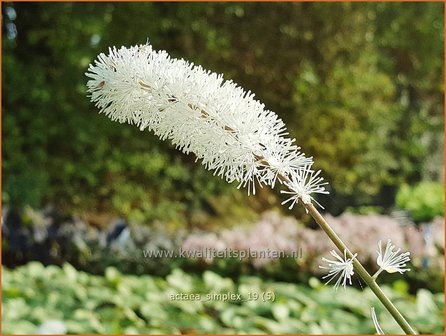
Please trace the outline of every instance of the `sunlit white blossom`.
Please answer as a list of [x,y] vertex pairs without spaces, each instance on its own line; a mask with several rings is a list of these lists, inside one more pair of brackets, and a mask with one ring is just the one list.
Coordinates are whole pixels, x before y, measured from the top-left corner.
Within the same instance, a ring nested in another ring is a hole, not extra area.
[[329,193],[325,187],[328,183],[324,181],[323,177],[319,176],[321,171],[315,171],[311,169],[311,166],[307,165],[292,171],[289,176],[289,180],[285,182],[286,186],[291,190],[282,190],[281,193],[291,195],[289,198],[282,202],[282,205],[291,202],[288,209],[292,209],[295,204],[300,200],[305,204],[309,204],[313,199],[317,204],[323,208],[318,202],[314,200],[312,194],[316,193],[325,194]]
[[173,59],[164,51],[154,51],[150,44],[130,47],[110,48],[108,55],[101,53],[86,74],[90,79],[87,84],[88,90],[92,100],[100,111],[115,121],[137,125],[141,130],[148,129],[152,131],[163,140],[169,139],[179,149],[186,153],[194,153],[204,166],[229,182],[238,181],[240,186],[247,188],[249,193],[255,193],[255,184],[274,186],[279,175],[288,176],[292,170],[302,172],[299,168],[312,162],[311,158],[306,158],[288,135],[284,123],[275,113],[265,109],[263,104],[254,99],[254,94],[241,88],[231,81],[225,81],[222,75],[218,75],[186,61],[182,59]]
[[344,252],[344,257],[339,256],[335,250],[331,250],[330,254],[337,259],[335,260],[331,260],[324,258],[321,259],[329,265],[325,266],[319,266],[319,268],[329,270],[329,273],[322,278],[324,279],[328,278],[326,284],[330,283],[333,279],[337,279],[334,286],[336,290],[341,284],[345,288],[347,284],[351,285],[352,283],[351,278],[354,274],[353,261],[357,254],[353,254],[353,258],[348,258],[345,249]]
[[406,271],[410,271],[410,269],[405,267],[406,263],[410,261],[410,252],[400,253],[401,249],[394,250],[396,247],[392,244],[390,239],[389,239],[386,246],[384,253],[383,252],[381,239],[378,244],[379,248],[377,252],[378,256],[377,259],[377,263],[380,267],[380,271],[384,270],[389,273],[393,273],[398,272],[401,274]]

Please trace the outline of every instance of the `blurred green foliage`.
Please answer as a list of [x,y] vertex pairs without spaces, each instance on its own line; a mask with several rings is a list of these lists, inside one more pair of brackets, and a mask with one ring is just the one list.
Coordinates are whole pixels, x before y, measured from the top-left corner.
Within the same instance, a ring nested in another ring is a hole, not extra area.
[[[277,282],[264,282],[259,277],[246,276],[234,281],[209,271],[200,276],[191,275],[177,269],[166,277],[124,275],[114,268],[108,268],[103,276],[96,276],[78,271],[67,263],[63,267],[49,266],[45,267],[35,261],[12,271],[6,268],[2,269],[3,301],[2,332],[6,334],[13,333],[35,333],[37,326],[48,320],[62,320],[70,334],[95,333],[118,334],[149,333],[153,334],[172,333],[247,333],[251,334],[322,333],[350,334],[355,333],[374,334],[375,330],[370,317],[370,307],[375,307],[381,327],[387,334],[398,334],[402,332],[369,289],[359,290],[350,287],[336,291],[330,286],[325,286],[313,277],[306,286]],[[384,286],[384,291],[422,334],[434,334],[443,332],[443,317],[444,293],[433,294],[424,289],[419,289],[415,297],[407,294],[407,284],[399,279],[392,287]],[[239,293],[243,300],[228,301],[206,300],[206,294]],[[198,301],[170,300],[172,294],[200,294],[205,302]],[[262,301],[262,293],[274,293],[274,301]],[[258,300],[248,300],[250,293],[253,299],[256,292],[259,296]]]
[[443,184],[431,182],[422,182],[413,187],[407,185],[403,185],[398,192],[396,198],[397,206],[402,209],[408,210],[414,221],[419,223],[432,221],[437,216],[444,216],[444,207],[445,201],[444,188]]
[[194,163],[194,157],[182,155],[147,132],[142,133],[135,127],[113,123],[98,114],[85,94],[85,72],[89,63],[110,46],[143,43],[149,39],[156,49],[165,49],[175,57],[182,57],[224,74],[255,93],[259,99],[283,118],[305,152],[315,157],[316,168],[322,168],[332,188],[332,197],[324,203],[330,212],[340,212],[346,207],[376,202],[383,187],[418,181],[426,176],[441,180],[442,169],[437,165],[426,167],[429,157],[442,152],[443,102],[443,3],[267,3],[215,3],[211,4],[163,3],[5,3],[3,7],[3,152],[3,202],[13,206],[31,205],[37,207],[51,203],[66,211],[84,215],[111,213],[142,221],[162,220],[174,228],[189,223],[204,225],[212,218],[249,217],[250,213],[276,204],[277,194],[263,189],[257,198],[249,198]]

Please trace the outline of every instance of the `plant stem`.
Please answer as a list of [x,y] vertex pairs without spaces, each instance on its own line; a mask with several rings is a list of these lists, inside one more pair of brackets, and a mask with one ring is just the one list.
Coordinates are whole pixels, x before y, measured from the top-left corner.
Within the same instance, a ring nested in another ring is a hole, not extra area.
[[[303,205],[314,219],[343,254],[344,249],[349,258],[353,258],[353,264],[354,268],[360,276],[368,285],[394,318],[406,334],[417,335],[416,331],[412,328],[402,315],[388,298],[378,285],[375,280],[365,269],[362,265],[353,255],[344,243],[325,220],[323,217],[311,203]],[[265,158],[256,154],[253,154],[254,158],[259,162],[269,167],[271,166]],[[288,177],[282,173],[278,173],[277,178],[282,183],[289,183],[290,181]],[[233,137],[237,138],[237,135],[233,128],[232,128],[224,124],[224,130],[231,133]],[[201,117],[208,118],[211,116],[206,111],[201,110]],[[178,98],[174,97],[172,98],[176,99]]]
[[372,277],[375,281],[379,275],[383,270],[381,267]]
[[[364,280],[400,326],[406,334],[416,335],[417,333],[410,325],[381,289],[374,279],[366,270],[358,260],[354,257],[353,262],[354,268],[362,279]],[[315,207],[312,203],[304,205],[308,212],[329,237],[339,250],[343,253],[345,249],[348,258],[353,258],[353,254],[335,232]]]

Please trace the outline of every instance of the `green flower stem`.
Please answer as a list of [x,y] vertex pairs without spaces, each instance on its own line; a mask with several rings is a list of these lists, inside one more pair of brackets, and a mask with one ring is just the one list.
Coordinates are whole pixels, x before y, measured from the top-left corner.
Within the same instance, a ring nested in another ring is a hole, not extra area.
[[[410,325],[378,285],[375,280],[366,270],[358,260],[354,257],[353,262],[354,268],[359,275],[367,284],[390,313],[406,334],[412,335],[416,335],[417,333]],[[343,253],[345,249],[348,258],[353,258],[353,254],[335,232],[315,207],[312,203],[304,205],[308,212],[329,237],[339,250]]]
[[372,277],[375,281],[379,275],[383,270],[383,268],[380,268]]

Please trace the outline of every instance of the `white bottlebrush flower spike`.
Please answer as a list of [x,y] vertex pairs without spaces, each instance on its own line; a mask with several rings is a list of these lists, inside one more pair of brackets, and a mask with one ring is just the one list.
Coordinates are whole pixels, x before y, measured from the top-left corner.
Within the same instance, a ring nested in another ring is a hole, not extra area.
[[374,325],[376,332],[377,335],[384,335],[384,333],[379,324],[377,318],[374,307],[371,307],[371,315],[372,321]]
[[379,248],[377,252],[378,256],[377,259],[377,263],[380,267],[380,270],[377,272],[384,270],[389,273],[393,273],[398,272],[401,274],[406,271],[410,271],[410,269],[405,267],[406,263],[410,261],[410,252],[400,253],[401,249],[394,250],[396,246],[392,244],[390,239],[389,239],[386,246],[384,253],[383,252],[381,239],[378,244]]
[[354,274],[353,261],[357,254],[353,254],[353,258],[347,258],[346,252],[344,249],[344,257],[339,256],[335,250],[331,250],[330,254],[337,259],[335,260],[331,260],[324,258],[321,259],[329,265],[325,266],[319,266],[319,268],[329,270],[329,273],[322,278],[324,279],[328,278],[327,284],[333,280],[337,278],[334,286],[337,290],[340,284],[346,289],[347,281],[350,286],[352,283],[351,278]]
[[[240,187],[246,187],[249,193],[255,193],[255,184],[275,186],[277,179],[282,183],[289,179],[300,182],[307,179],[309,173],[312,179],[314,174],[310,169],[313,159],[305,157],[293,140],[289,138],[284,123],[275,113],[265,109],[264,105],[254,99],[254,94],[241,88],[231,81],[225,81],[222,75],[218,75],[186,61],[182,59],[173,59],[164,51],[154,51],[150,44],[130,47],[110,48],[108,55],[101,53],[86,74],[90,79],[87,84],[88,90],[92,100],[100,111],[115,121],[137,125],[141,130],[148,129],[152,131],[163,140],[170,139],[174,145],[186,153],[194,153],[204,166],[229,182],[238,181]],[[299,194],[306,204],[313,198],[308,193],[321,191],[313,185]],[[296,182],[290,182],[291,187]]]

